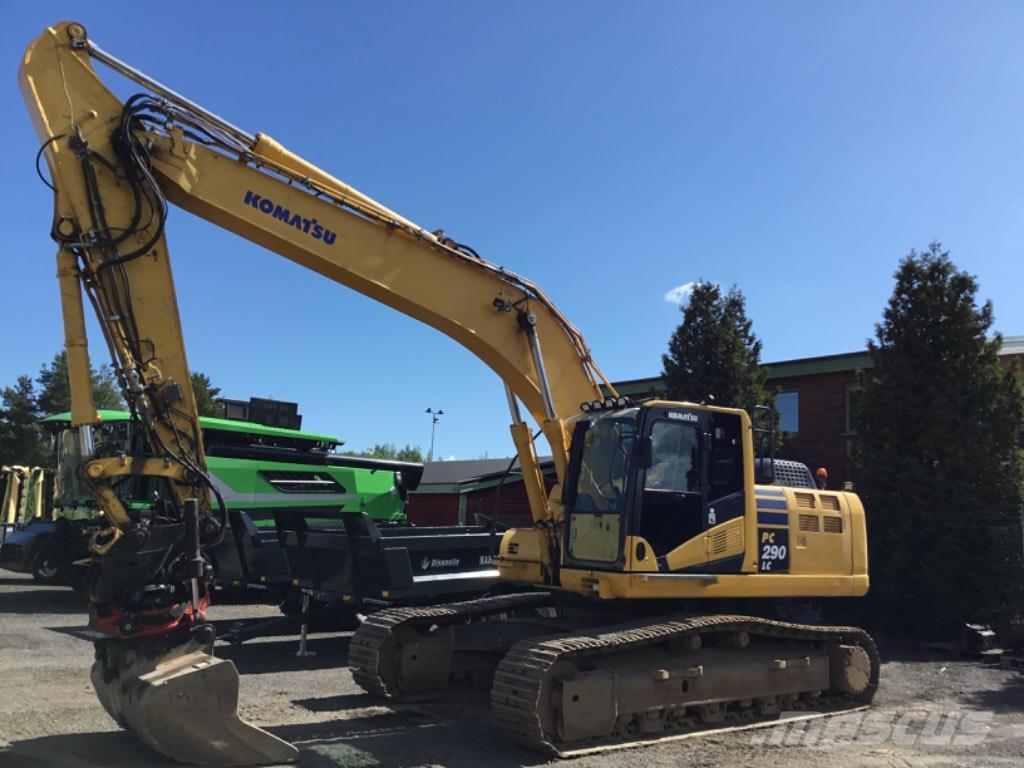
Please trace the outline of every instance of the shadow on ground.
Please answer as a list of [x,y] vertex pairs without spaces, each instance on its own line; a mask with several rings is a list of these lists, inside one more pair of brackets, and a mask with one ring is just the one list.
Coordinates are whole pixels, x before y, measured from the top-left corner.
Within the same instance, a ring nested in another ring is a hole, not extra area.
[[[324,722],[268,727],[274,734],[295,744],[300,750],[297,768],[411,768],[428,764],[456,768],[520,768],[545,763],[544,757],[511,744],[486,720],[440,719],[425,712],[408,711],[377,714],[364,718],[341,719]],[[12,742],[10,748],[0,750],[0,764],[5,768],[170,768],[181,765],[149,749],[127,732],[120,731],[48,736]]]
[[335,712],[361,708],[376,707],[388,704],[384,699],[364,693],[357,693],[353,694],[343,694],[318,698],[295,699],[291,702],[312,712]]
[[297,638],[268,641],[252,642],[240,645],[230,645],[218,644],[215,650],[216,655],[221,658],[230,659],[242,675],[254,675],[324,668],[335,668],[347,666],[349,636],[311,637],[308,642],[308,649],[317,655],[313,657],[301,658],[295,656],[300,644]]
[[12,742],[10,748],[0,751],[0,764],[5,768],[120,768],[170,768],[179,764],[152,751],[127,732],[95,732],[80,734],[54,735]]
[[40,587],[17,592],[8,592],[0,595],[0,613],[35,614],[70,614],[77,613],[85,616],[88,608],[70,588],[56,587]]
[[988,690],[974,692],[965,699],[965,703],[971,706],[1000,713],[1011,712],[1024,712],[1024,675],[1010,671],[1006,671],[1006,677],[999,685]]
[[411,768],[426,765],[443,766],[447,768],[518,768],[546,763],[544,756],[512,744],[487,717],[467,718],[465,714],[457,719],[422,711],[401,711],[368,717],[269,728],[275,734],[292,742],[300,749],[299,767],[304,768]]
[[950,660],[954,661],[963,659],[951,645],[947,648],[899,638],[891,638],[884,636],[874,637],[882,662],[905,662],[909,663],[922,662],[940,662]]
[[35,583],[31,576],[25,574],[25,575],[14,577],[0,577],[0,586],[21,586],[30,587]]

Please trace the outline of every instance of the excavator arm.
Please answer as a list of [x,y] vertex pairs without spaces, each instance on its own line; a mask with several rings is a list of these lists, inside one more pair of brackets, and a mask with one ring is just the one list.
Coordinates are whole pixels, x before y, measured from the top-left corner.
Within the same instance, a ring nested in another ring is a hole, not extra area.
[[[559,478],[564,476],[566,449],[563,422],[579,412],[579,403],[603,398],[604,377],[593,362],[584,339],[535,284],[480,257],[439,232],[427,231],[292,153],[264,134],[250,135],[216,117],[96,47],[77,23],[62,23],[50,28],[28,48],[19,76],[56,185],[54,235],[60,246],[62,295],[75,398],[74,423],[91,423],[96,418],[82,371],[87,370],[82,310],[74,295],[79,283],[93,302],[131,404],[142,413],[170,412],[179,419],[171,426],[154,419],[147,443],[175,447],[180,435],[197,433],[184,349],[163,229],[168,201],[434,327],[469,349],[495,372],[541,427],[552,446]],[[122,103],[101,81],[91,64],[98,59],[152,91]],[[202,447],[195,434],[195,448],[187,452],[201,467]],[[534,516],[546,516],[545,505],[537,504]]]
[[[78,22],[62,22],[44,31],[27,49],[18,76],[50,170],[54,193],[53,226],[72,391],[72,420],[86,438],[98,418],[91,398],[83,294],[93,307],[140,437],[129,454],[94,456],[86,444],[83,475],[111,525],[90,544],[96,560],[91,588],[93,623],[112,637],[100,645],[93,678],[101,699],[113,717],[159,750],[186,761],[251,763],[288,759],[287,745],[237,719],[237,672],[209,655],[213,637],[204,621],[206,567],[201,552],[222,534],[222,507],[208,478],[164,230],[168,201],[437,329],[472,351],[504,381],[512,418],[512,429],[547,574],[558,568],[559,490],[547,497],[529,426],[518,412],[520,401],[549,440],[559,481],[565,478],[568,450],[566,420],[579,412],[579,403],[603,399],[603,379],[583,338],[539,288],[526,279],[482,259],[473,249],[415,224],[292,153],[266,135],[244,132],[98,48]],[[157,504],[145,515],[129,512],[117,491],[127,479],[142,477],[158,485]],[[101,81],[92,64],[99,61],[146,89],[123,102]],[[187,714],[178,706],[169,721],[167,708],[183,697],[196,703]],[[211,728],[222,733],[219,746],[211,747]]]

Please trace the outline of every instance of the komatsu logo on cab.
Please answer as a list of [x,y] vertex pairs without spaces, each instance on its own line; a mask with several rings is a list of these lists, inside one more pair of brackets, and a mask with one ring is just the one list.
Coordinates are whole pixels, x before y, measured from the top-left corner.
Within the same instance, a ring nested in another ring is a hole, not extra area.
[[700,422],[696,414],[685,412],[679,412],[671,411],[667,414],[669,419],[694,423]]
[[305,218],[301,214],[275,204],[267,198],[247,190],[245,194],[244,202],[263,213],[281,221],[312,237],[332,246],[336,240],[336,234],[318,223],[316,218]]

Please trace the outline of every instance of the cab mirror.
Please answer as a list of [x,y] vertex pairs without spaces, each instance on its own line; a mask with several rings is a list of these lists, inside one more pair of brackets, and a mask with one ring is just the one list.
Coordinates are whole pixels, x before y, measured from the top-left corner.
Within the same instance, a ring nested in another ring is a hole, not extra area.
[[652,463],[652,441],[650,436],[643,436],[638,439],[636,447],[637,465],[639,469],[646,469],[650,467]]

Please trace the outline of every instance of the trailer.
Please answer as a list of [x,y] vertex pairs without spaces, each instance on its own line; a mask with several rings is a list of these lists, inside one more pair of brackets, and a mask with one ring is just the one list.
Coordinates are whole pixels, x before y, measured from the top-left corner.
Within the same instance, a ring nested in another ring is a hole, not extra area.
[[231,544],[223,543],[213,551],[222,588],[253,582],[252,574],[272,574],[291,580],[281,603],[282,619],[235,624],[221,639],[236,643],[267,634],[279,634],[309,624],[321,629],[355,629],[362,617],[383,608],[447,602],[479,596],[496,588],[499,575],[493,562],[500,542],[500,529],[492,525],[421,527],[405,523],[379,522],[364,513],[342,512],[334,524],[311,528],[302,513],[288,512],[278,514],[274,532],[258,529],[244,513],[231,515]]

